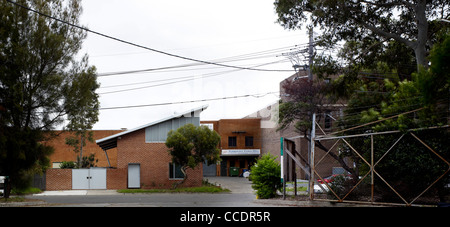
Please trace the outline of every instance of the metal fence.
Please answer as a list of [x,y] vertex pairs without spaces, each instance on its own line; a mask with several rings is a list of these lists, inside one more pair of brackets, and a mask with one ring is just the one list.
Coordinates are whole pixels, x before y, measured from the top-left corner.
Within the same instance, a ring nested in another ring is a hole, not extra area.
[[[312,200],[323,200],[335,202],[345,202],[375,204],[403,205],[407,206],[420,205],[435,205],[444,199],[448,200],[450,193],[449,185],[450,161],[450,141],[436,141],[436,133],[448,132],[448,126],[415,130],[379,132],[340,136],[321,135],[312,137],[310,152],[302,155],[301,149],[295,146],[295,140],[282,138],[283,150],[283,175],[284,179],[293,181],[297,184],[297,175],[309,181],[307,195]],[[283,193],[286,195],[286,188]]]

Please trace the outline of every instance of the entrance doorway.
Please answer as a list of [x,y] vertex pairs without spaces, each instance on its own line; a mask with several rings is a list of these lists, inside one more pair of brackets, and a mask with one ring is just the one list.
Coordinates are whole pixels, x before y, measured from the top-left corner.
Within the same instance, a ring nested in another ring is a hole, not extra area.
[[228,176],[235,175],[234,171],[232,175],[230,172],[230,169],[233,168],[233,171],[237,168],[238,174],[236,175],[241,176],[245,170],[249,170],[256,162],[257,156],[239,156],[227,157],[221,156],[222,159],[220,171],[220,176]]
[[128,188],[140,188],[140,164],[136,163],[132,163],[128,165]]

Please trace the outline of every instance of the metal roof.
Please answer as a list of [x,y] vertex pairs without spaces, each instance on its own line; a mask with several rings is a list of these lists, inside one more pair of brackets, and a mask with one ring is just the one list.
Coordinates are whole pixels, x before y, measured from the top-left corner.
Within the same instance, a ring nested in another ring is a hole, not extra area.
[[[209,107],[209,105],[205,105],[200,107],[189,110],[181,113],[177,113],[169,117],[164,118],[138,127],[133,129],[122,132],[102,139],[96,140],[96,143],[104,150],[108,150],[117,147],[117,141],[118,137],[149,127],[169,120],[182,117],[183,116],[190,117],[194,117],[195,112],[202,111],[203,111]],[[190,116],[185,116],[188,115]]]

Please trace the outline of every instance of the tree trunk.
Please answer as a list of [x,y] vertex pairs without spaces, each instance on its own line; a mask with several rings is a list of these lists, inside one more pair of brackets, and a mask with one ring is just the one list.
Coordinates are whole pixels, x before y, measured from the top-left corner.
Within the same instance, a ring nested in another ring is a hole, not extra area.
[[419,72],[420,66],[426,68],[424,69],[428,68],[428,61],[426,57],[427,55],[426,45],[428,38],[428,21],[426,15],[426,0],[420,0],[415,7],[416,20],[418,32],[417,37],[414,48],[413,48],[415,53],[417,64],[418,70]]
[[173,189],[177,189],[178,186],[184,183],[187,179],[188,177],[186,169],[190,167],[184,166],[180,168],[182,169],[181,170],[184,175],[184,176],[183,180],[173,184]]

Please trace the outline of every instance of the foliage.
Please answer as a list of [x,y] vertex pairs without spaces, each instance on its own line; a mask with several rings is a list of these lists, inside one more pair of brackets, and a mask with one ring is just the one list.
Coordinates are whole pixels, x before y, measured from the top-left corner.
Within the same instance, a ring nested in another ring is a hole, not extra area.
[[255,165],[251,167],[252,184],[252,188],[256,190],[257,196],[262,199],[266,199],[275,197],[277,190],[281,190],[282,186],[281,177],[281,168],[280,164],[275,161],[276,158],[269,153],[264,155],[259,159]]
[[96,163],[98,163],[98,159],[95,158],[95,154],[93,153],[92,153],[88,156],[83,156],[81,160],[81,162],[79,157],[77,157],[77,161],[79,164],[79,168],[87,168],[96,167]]
[[25,7],[19,6],[7,1],[0,1],[0,171],[0,175],[10,175],[13,186],[28,169],[45,169],[49,164],[48,157],[53,149],[41,143],[51,138],[44,137],[53,133],[45,133],[66,122],[69,128],[84,121],[95,122],[98,114],[98,97],[95,92],[99,85],[96,81],[96,68],[88,65],[88,59],[86,55],[79,61],[76,57],[82,46],[82,42],[86,37],[86,33],[73,26],[62,23],[31,11],[24,7],[31,8],[50,16],[60,19],[79,26],[79,17],[82,11],[81,0],[51,0],[47,1],[29,0],[19,0],[15,2]]
[[182,167],[181,170],[184,175],[184,179],[179,183],[174,185],[174,188],[185,182],[188,176],[186,170],[189,168],[193,169],[201,163],[213,164],[220,160],[220,152],[218,148],[220,137],[217,132],[214,131],[205,126],[201,126],[197,127],[192,124],[186,124],[175,131],[171,130],[168,135],[165,145],[170,149],[168,151],[172,158],[172,162]]
[[446,25],[441,23],[437,23],[433,20],[440,19],[445,19],[449,17],[449,5],[447,0],[427,1],[403,1],[377,0],[357,1],[335,0],[300,0],[296,1],[288,0],[276,0],[274,4],[278,17],[278,22],[286,28],[293,29],[301,28],[305,24],[309,22],[315,27],[319,27],[324,30],[322,38],[324,46],[332,46],[339,41],[344,40],[348,41],[353,40],[360,42],[364,40],[394,40],[406,46],[414,51],[416,60],[418,65],[427,66],[426,54],[427,50],[431,45],[429,38]]
[[63,169],[70,169],[83,168],[87,168],[96,167],[96,163],[98,163],[98,159],[95,158],[95,154],[93,153],[92,153],[88,156],[83,156],[80,162],[80,156],[77,156],[77,161],[76,163],[72,161],[64,161],[60,164],[60,168]]
[[286,101],[281,101],[279,108],[279,129],[283,129],[289,126],[292,122],[296,121],[295,127],[298,131],[303,133],[307,136],[309,136],[308,132],[312,128],[311,119],[312,113],[321,113],[325,112],[327,108],[325,105],[330,102],[327,98],[326,93],[327,85],[320,81],[312,81],[305,79],[300,79],[292,81],[287,81],[283,86],[284,92],[287,96]]
[[[346,128],[392,117],[374,124],[345,132],[345,134],[356,134],[366,132],[380,132],[394,130],[399,130],[405,133],[409,130],[414,129],[447,125],[450,104],[449,81],[450,76],[447,70],[440,70],[448,66],[442,62],[449,62],[450,35],[439,44],[436,44],[430,55],[431,65],[428,69],[421,69],[418,73],[414,73],[411,80],[387,79],[362,83],[358,91],[353,94],[349,100],[344,119],[340,124]],[[402,190],[402,195],[408,199],[414,198],[442,174],[449,167],[419,141],[407,133],[397,144],[393,145],[401,135],[378,135],[374,137],[375,160],[380,159],[388,149],[392,149],[376,167],[378,172],[382,175],[384,179],[396,188]],[[446,160],[450,160],[449,137],[448,128],[412,132]],[[352,146],[357,147],[363,157],[370,161],[370,138],[366,137],[349,139]],[[368,166],[359,158],[346,148],[342,147],[341,157],[350,157],[355,164],[355,171],[364,174],[369,170]],[[385,184],[379,184],[376,189],[384,197],[391,200],[399,199]],[[430,192],[443,198],[444,184],[448,181],[448,177],[444,177]]]
[[71,161],[64,161],[60,164],[60,168],[63,169],[72,169],[76,168],[76,166],[75,162]]

